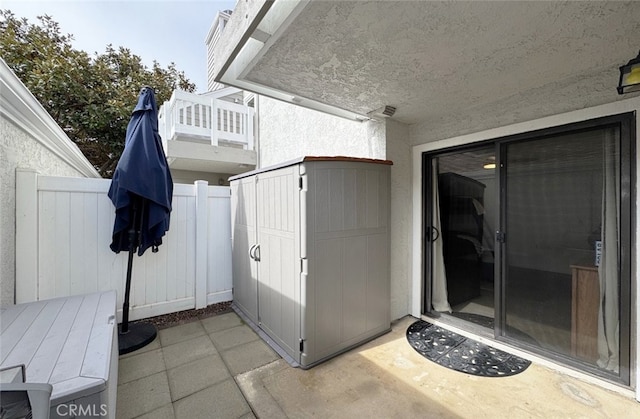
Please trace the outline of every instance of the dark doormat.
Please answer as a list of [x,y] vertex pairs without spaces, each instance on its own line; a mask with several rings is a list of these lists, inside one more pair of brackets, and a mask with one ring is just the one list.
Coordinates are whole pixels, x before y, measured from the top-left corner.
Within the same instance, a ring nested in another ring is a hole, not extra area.
[[425,321],[420,320],[409,326],[406,333],[408,342],[415,350],[426,358],[444,367],[468,374],[487,377],[503,377],[517,374],[525,370],[532,363],[526,360],[457,334]]

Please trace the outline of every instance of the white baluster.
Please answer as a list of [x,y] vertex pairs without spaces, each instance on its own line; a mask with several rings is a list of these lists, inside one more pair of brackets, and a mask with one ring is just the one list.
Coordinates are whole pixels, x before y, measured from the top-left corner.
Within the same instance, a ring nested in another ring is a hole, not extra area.
[[212,121],[211,126],[211,144],[214,146],[218,146],[219,133],[218,132],[218,123],[219,123],[217,102],[215,98],[211,98],[211,102]]
[[254,149],[254,109],[247,106],[246,108],[247,112],[246,141],[247,141],[245,149],[252,150]]

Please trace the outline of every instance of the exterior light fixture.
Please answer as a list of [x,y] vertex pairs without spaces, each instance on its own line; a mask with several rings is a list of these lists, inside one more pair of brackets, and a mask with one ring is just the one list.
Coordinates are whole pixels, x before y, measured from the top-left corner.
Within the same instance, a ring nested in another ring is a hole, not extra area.
[[640,91],[640,51],[638,56],[630,60],[627,64],[620,67],[620,78],[617,90],[620,95],[633,92]]

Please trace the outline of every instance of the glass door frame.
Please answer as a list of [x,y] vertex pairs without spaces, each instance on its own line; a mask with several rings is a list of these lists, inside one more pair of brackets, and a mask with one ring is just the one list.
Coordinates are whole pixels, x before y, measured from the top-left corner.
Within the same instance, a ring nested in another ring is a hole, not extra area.
[[[432,317],[439,317],[445,322],[477,334],[486,336],[488,330],[463,321],[445,313],[437,312],[431,309],[432,265],[433,210],[432,206],[433,162],[438,157],[472,150],[494,144],[496,157],[496,177],[499,187],[497,195],[498,221],[496,219],[494,273],[495,294],[494,301],[494,328],[490,336],[494,339],[617,384],[630,385],[631,349],[631,312],[632,290],[631,286],[633,253],[636,244],[634,236],[635,226],[636,169],[635,165],[636,147],[636,112],[628,112],[622,114],[597,118],[581,122],[542,129],[423,153],[422,158],[422,202],[423,284],[422,313]],[[618,376],[606,372],[578,359],[528,344],[526,342],[505,336],[506,319],[504,281],[504,274],[506,266],[506,240],[498,241],[498,233],[506,233],[506,176],[505,163],[509,145],[517,142],[534,141],[554,136],[616,126],[620,133],[620,219],[619,298],[620,322],[619,327],[620,367]]]
[[[422,238],[423,294],[421,300],[421,312],[435,318],[441,318],[450,324],[464,329],[472,333],[494,339],[496,335],[494,330],[471,323],[447,314],[432,310],[432,287],[433,253],[430,244],[442,234],[432,225],[434,213],[431,203],[433,194],[433,162],[436,158],[475,150],[494,145],[497,154],[499,150],[496,140],[488,140],[422,153],[422,209],[422,224],[423,228]],[[495,304],[499,289],[496,284],[494,288],[494,313],[498,313]],[[496,193],[496,208],[499,208],[501,193]],[[498,170],[496,166],[496,180],[498,177]],[[494,285],[497,273],[494,272]],[[496,153],[496,163],[499,157]]]

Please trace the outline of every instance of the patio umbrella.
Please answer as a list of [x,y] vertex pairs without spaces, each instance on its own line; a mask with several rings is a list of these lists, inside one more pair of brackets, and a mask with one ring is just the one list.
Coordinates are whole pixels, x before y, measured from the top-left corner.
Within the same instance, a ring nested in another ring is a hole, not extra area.
[[157,107],[153,89],[147,86],[141,89],[126,132],[125,148],[120,158],[113,176],[108,195],[115,207],[116,214],[110,249],[116,253],[124,250],[129,252],[123,309],[123,318],[119,334],[119,352],[123,354],[139,349],[155,339],[157,332],[153,325],[141,322],[129,325],[129,298],[134,253],[142,256],[150,246],[155,254],[169,226],[173,187],[173,183],[158,131]]

